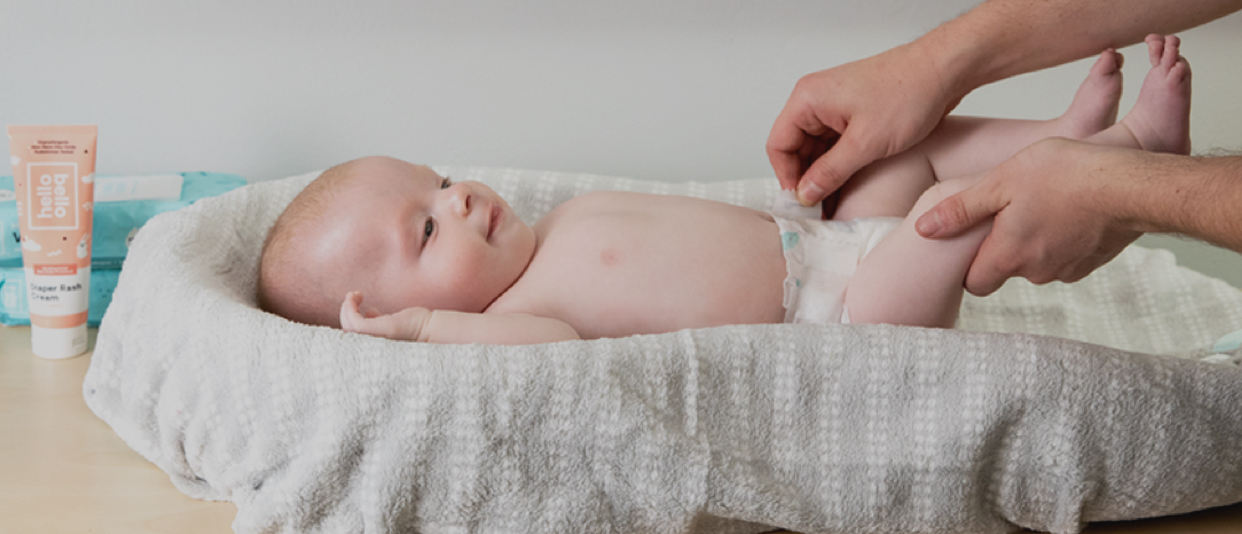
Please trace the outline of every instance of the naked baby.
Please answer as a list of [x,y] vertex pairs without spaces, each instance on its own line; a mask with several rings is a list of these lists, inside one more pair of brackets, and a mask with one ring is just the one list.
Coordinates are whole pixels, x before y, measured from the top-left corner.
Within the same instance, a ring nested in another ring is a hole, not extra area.
[[1147,39],[1152,66],[1133,111],[1114,125],[1121,88],[1121,56],[1110,49],[1099,57],[1065,115],[1045,122],[949,117],[931,136],[911,150],[866,167],[842,191],[832,221],[809,220],[693,198],[620,192],[592,192],[568,200],[528,227],[496,192],[478,182],[455,183],[425,167],[386,157],[361,158],[326,170],[291,203],[270,232],[262,257],[259,300],[265,309],[296,321],[396,339],[430,342],[516,344],[635,335],[732,324],[795,322],[851,322],[953,327],[960,305],[966,271],[989,228],[985,224],[953,240],[924,240],[913,228],[918,215],[1032,142],[1052,135],[1160,152],[1189,152],[1189,67],[1179,55],[1177,38],[1152,36]]

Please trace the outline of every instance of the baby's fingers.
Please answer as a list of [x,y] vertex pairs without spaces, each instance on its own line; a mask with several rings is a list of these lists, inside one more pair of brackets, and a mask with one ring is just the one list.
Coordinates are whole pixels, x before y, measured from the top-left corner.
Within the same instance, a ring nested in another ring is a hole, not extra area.
[[341,307],[339,318],[342,330],[353,332],[358,332],[364,319],[359,309],[362,301],[362,295],[358,292],[351,292],[346,295]]
[[423,308],[409,308],[394,314],[384,314],[375,308],[368,308],[365,313],[360,310],[363,298],[360,292],[349,292],[342,303],[340,317],[341,329],[349,332],[387,338],[397,340],[417,341],[424,321],[428,319],[430,311]]
[[391,315],[381,315],[369,317],[363,317],[358,311],[356,307],[351,310],[343,310],[342,317],[342,329],[348,332],[395,339],[406,339],[403,333],[409,329],[407,323],[403,318]]

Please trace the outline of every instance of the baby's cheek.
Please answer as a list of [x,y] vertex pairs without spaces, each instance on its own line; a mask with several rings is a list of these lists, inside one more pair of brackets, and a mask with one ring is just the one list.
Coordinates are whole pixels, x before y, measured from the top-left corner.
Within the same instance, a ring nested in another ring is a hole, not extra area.
[[444,307],[448,307],[464,311],[482,311],[498,294],[493,294],[492,283],[489,275],[488,258],[464,255],[456,257],[454,262],[442,270],[437,282],[438,290],[438,300],[444,303]]

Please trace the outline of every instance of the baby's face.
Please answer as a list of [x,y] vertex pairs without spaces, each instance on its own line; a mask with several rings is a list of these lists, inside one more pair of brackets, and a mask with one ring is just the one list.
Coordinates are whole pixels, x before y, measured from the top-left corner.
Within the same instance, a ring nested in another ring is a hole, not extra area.
[[343,282],[332,289],[340,301],[347,291],[362,290],[365,305],[389,314],[413,306],[480,313],[519,278],[535,252],[535,234],[490,187],[478,182],[453,183],[428,168],[385,158],[373,158],[360,163],[356,180],[330,202],[320,253],[335,256],[342,261],[326,261],[327,266],[338,270],[326,278]]

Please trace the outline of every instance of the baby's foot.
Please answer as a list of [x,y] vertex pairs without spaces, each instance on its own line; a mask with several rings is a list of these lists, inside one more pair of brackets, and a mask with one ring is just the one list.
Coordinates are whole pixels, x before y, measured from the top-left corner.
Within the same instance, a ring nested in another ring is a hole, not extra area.
[[1152,67],[1145,79],[1133,109],[1120,122],[1128,129],[1143,150],[1187,155],[1190,151],[1189,118],[1191,98],[1191,73],[1187,60],[1179,55],[1180,40],[1175,36],[1161,36],[1153,34],[1146,37]]
[[1082,139],[1112,126],[1116,121],[1122,88],[1121,66],[1124,60],[1123,56],[1112,48],[1102,53],[1092,67],[1088,76],[1081,85],[1067,111],[1056,120],[1058,135],[1074,139]]

